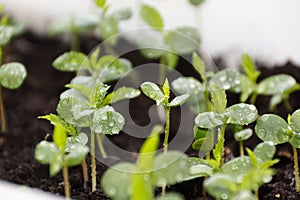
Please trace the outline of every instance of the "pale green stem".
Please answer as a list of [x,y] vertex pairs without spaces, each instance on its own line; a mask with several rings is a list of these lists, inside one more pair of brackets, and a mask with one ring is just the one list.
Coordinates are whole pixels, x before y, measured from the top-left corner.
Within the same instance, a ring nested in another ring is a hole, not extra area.
[[2,91],[2,87],[0,84],[0,115],[1,127],[1,131],[2,133],[6,132],[6,119],[5,115],[3,102]]
[[256,196],[258,200],[259,198],[259,189],[255,189],[254,193],[255,191],[255,196]]
[[284,103],[283,101],[285,107],[288,112],[291,112],[293,109],[291,105],[288,100],[287,98],[285,101],[284,99]]
[[91,149],[90,151],[91,155],[91,168],[92,184],[92,192],[96,191],[96,184],[97,186],[96,179],[96,167],[95,150],[95,135],[94,131],[91,131],[91,139],[90,143]]
[[299,170],[298,161],[298,157],[297,148],[293,147],[294,163],[294,167],[295,179],[296,191],[299,192],[300,190],[299,175]]
[[105,158],[103,159],[107,158],[107,156],[106,152],[104,148],[102,139],[103,135],[102,134],[100,135],[101,134],[96,134],[96,136],[98,147],[102,156],[102,158]]
[[87,189],[87,184],[89,179],[88,176],[88,172],[86,160],[84,159],[81,164],[83,176],[84,184],[84,189]]
[[169,138],[170,124],[170,109],[171,109],[170,107],[166,107],[166,119],[165,134],[163,146],[164,148],[164,152],[167,152],[168,150],[168,142]]
[[66,200],[70,200],[71,197],[70,192],[70,185],[69,181],[68,168],[64,162],[63,167],[63,174],[64,182],[65,198]]
[[255,91],[251,96],[250,100],[250,104],[253,104],[254,105],[256,101],[257,97],[257,93]]
[[224,163],[224,152],[225,138],[225,129],[226,125],[223,125],[221,129],[221,137],[223,138],[222,151],[222,156],[220,168]]
[[239,141],[239,144],[240,156],[244,156],[244,150],[243,141]]
[[162,65],[160,65],[159,68],[159,83],[162,83],[163,85],[165,78],[166,80],[166,67]]

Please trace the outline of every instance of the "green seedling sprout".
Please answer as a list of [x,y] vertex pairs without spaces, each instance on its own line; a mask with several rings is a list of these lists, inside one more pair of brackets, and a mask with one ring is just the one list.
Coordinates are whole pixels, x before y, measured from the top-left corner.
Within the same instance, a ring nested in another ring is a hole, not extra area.
[[190,165],[189,158],[183,153],[175,151],[171,151],[155,155],[159,142],[159,134],[163,127],[156,126],[153,130],[142,146],[140,152],[139,156],[135,164],[126,162],[119,163],[113,166],[104,173],[101,180],[101,185],[103,190],[107,195],[109,197],[113,199],[123,199],[129,197],[133,200],[145,199],[154,200],[165,200],[169,199],[180,200],[184,198],[180,195],[175,193],[169,193],[163,194],[159,197],[154,198],[154,187],[162,187],[165,185],[172,185],[184,181],[189,175],[189,169]]
[[284,143],[289,142],[293,149],[294,161],[294,170],[296,187],[296,191],[299,192],[300,190],[299,176],[298,157],[297,148],[300,148],[300,110],[298,109],[290,116],[288,118],[287,122],[281,117],[274,114],[267,114],[263,115],[259,118],[255,127],[255,131],[258,137],[264,141],[272,141],[275,145]]
[[[141,4],[139,13],[141,18],[151,29],[143,33],[143,37],[138,38],[137,45],[140,49],[143,56],[149,59],[160,59],[160,63],[174,69],[177,65],[179,58],[178,54],[189,54],[198,49],[200,42],[200,38],[198,30],[196,28],[187,26],[178,27],[173,30],[164,30],[164,23],[163,19],[158,11],[153,7],[146,4]],[[161,66],[159,76],[162,83],[165,78],[166,74],[166,68]]]
[[[50,115],[40,116],[37,118],[41,119],[45,119],[55,126],[58,126],[64,128],[68,136],[67,138],[66,151],[71,148],[73,144],[77,144],[78,143],[84,146],[87,144],[88,140],[88,138],[86,134],[82,132],[79,132],[73,125],[69,124],[65,121],[58,115],[52,114],[48,114]],[[84,189],[87,189],[87,184],[89,179],[88,174],[88,170],[86,162],[86,159],[83,159],[81,164],[83,176],[84,185]]]
[[252,129],[248,128],[246,129],[244,129],[240,131],[234,133],[234,137],[237,142],[239,142],[239,147],[240,155],[243,156],[244,156],[244,148],[243,141],[247,140],[248,139],[252,136],[253,132]]
[[141,85],[141,89],[144,94],[151,99],[155,101],[157,105],[163,105],[165,109],[165,117],[166,121],[165,130],[165,136],[163,144],[164,148],[164,152],[167,152],[168,148],[168,142],[170,127],[170,112],[172,107],[176,107],[181,105],[185,103],[189,97],[189,95],[188,94],[184,94],[176,97],[171,101],[169,103],[170,93],[170,89],[168,80],[166,79],[161,90],[158,85],[155,84],[150,82],[145,82]]
[[113,107],[108,105],[124,99],[135,98],[140,94],[140,91],[134,88],[124,87],[119,88],[110,94],[106,94],[109,87],[101,82],[96,82],[92,81],[91,77],[80,77],[80,76],[73,79],[71,83],[66,86],[71,89],[69,89],[62,93],[60,97],[61,98],[57,106],[57,112],[66,122],[79,128],[83,128],[85,127],[89,128],[91,132],[90,141],[91,164],[92,186],[92,191],[96,191],[96,171],[95,148],[95,135],[98,135],[98,143],[103,159],[106,155],[102,142],[102,135],[106,134],[110,135],[117,134],[122,130],[125,120],[121,114],[115,111]]
[[52,23],[48,31],[50,36],[65,35],[71,35],[71,45],[70,49],[73,51],[80,51],[80,36],[93,33],[97,30],[99,30],[104,41],[105,47],[110,54],[115,54],[110,47],[105,44],[114,45],[118,42],[119,27],[119,23],[124,20],[126,20],[130,18],[132,14],[130,8],[123,8],[112,13],[108,13],[109,9],[109,5],[104,1],[99,2],[98,0],[93,1],[99,9],[97,13],[88,15],[78,18],[72,18],[67,20],[61,21],[56,21]]
[[270,76],[264,79],[257,83],[257,79],[261,73],[255,69],[255,65],[253,61],[249,55],[245,54],[242,57],[242,62],[241,64],[243,69],[246,74],[241,74],[241,83],[239,87],[235,88],[236,92],[241,92],[240,101],[245,102],[250,96],[250,104],[254,104],[258,95],[265,95],[272,96],[269,106],[270,110],[274,110],[277,105],[283,102],[287,109],[291,111],[291,107],[288,101],[290,94],[298,90],[300,90],[300,86],[292,76],[285,74],[279,74]]
[[[204,181],[204,186],[209,194],[217,199],[243,199],[247,200],[252,199],[258,199],[258,191],[259,187],[265,183],[270,182],[275,171],[269,168],[280,160],[276,159],[272,159],[274,155],[276,150],[274,144],[269,142],[265,142],[260,144],[252,152],[250,149],[246,149],[249,156],[244,156],[238,157],[224,164],[220,170],[214,174]],[[199,174],[202,171],[198,171]],[[252,193],[254,191],[255,195]]]
[[64,128],[59,126],[55,126],[53,134],[53,142],[43,141],[36,145],[35,152],[35,159],[39,162],[43,164],[49,164],[49,171],[51,176],[56,175],[62,168],[63,172],[64,182],[65,195],[66,199],[71,199],[70,191],[70,187],[68,171],[68,167],[79,165],[85,158],[88,152],[89,151],[87,147],[78,143],[70,145],[66,150],[67,144],[67,136],[66,132]]
[[[11,24],[7,16],[5,15],[1,17],[0,22],[0,78],[0,114],[1,132],[6,132],[6,119],[4,109],[2,93],[2,87],[9,89],[16,89],[20,87],[24,81],[27,75],[26,69],[25,69],[24,65],[18,62],[12,62],[3,64],[4,61],[5,63],[4,49],[5,45],[7,45],[13,37],[21,33],[23,29],[22,30],[22,26],[18,25]],[[1,13],[4,6],[0,6],[0,13]]]

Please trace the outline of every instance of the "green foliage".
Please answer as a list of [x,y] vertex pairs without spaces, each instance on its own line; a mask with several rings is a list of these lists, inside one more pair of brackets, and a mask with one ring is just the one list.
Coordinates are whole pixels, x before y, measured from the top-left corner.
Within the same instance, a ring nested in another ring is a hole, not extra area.
[[195,6],[198,6],[205,2],[205,0],[189,0],[190,3]]
[[140,15],[144,22],[152,28],[156,29],[157,28],[162,29],[164,26],[163,20],[159,13],[154,7],[144,4],[142,4],[140,10]]
[[252,136],[253,132],[252,129],[248,128],[246,129],[244,129],[235,133],[234,136],[235,140],[238,141],[244,141],[248,139]]
[[67,52],[61,55],[54,60],[52,64],[53,65],[55,69],[66,72],[75,72],[79,70],[79,69],[84,67],[82,65],[87,58],[87,56],[80,52],[70,51],[71,52]]
[[10,89],[15,89],[19,88],[24,81],[27,75],[26,69],[25,68],[23,64],[16,62],[10,62],[12,63],[3,64],[0,68],[0,82],[3,87]]

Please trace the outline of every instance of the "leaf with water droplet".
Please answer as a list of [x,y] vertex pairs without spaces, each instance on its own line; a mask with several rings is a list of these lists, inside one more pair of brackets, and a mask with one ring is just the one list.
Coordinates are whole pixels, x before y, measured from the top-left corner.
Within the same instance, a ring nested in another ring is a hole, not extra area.
[[20,63],[16,62],[13,62],[4,64],[0,67],[0,81],[2,86],[9,89],[15,89],[19,88],[25,79],[27,75],[26,69],[24,65]]
[[231,106],[225,110],[225,114],[224,114],[227,118],[227,123],[230,124],[246,125],[255,121],[258,115],[258,112],[255,106],[250,104],[240,103]]
[[254,154],[263,161],[273,160],[271,159],[274,157],[276,150],[276,149],[275,145],[271,142],[264,142],[259,144],[255,147],[254,152]]
[[122,129],[125,123],[125,119],[124,118],[121,114],[117,112],[110,106],[105,106],[95,111],[92,121],[92,129],[95,133],[104,134],[110,134],[110,135],[114,134],[118,134]]
[[252,162],[249,156],[240,156],[242,157],[238,157],[226,163],[222,166],[222,171],[233,178],[237,181],[238,181],[246,174],[255,169],[255,167]]
[[141,85],[141,89],[144,94],[151,99],[155,101],[157,105],[161,104],[165,99],[165,95],[164,94],[156,84],[149,82],[145,82]]
[[236,195],[233,196],[231,200],[258,200],[257,198],[251,191],[247,190],[243,190],[239,191]]
[[258,84],[257,90],[256,90],[258,94],[268,95],[281,94],[292,87],[296,84],[296,80],[291,76],[286,74],[280,74],[278,75],[274,75],[264,79]]
[[274,114],[266,114],[264,115],[263,115],[258,119],[255,127],[255,131],[258,137],[264,141],[270,141],[274,143],[275,145],[283,143],[288,142],[289,138],[285,133],[285,129],[286,131],[288,129],[288,125],[286,121],[280,117]]
[[121,199],[127,199],[128,195],[132,195],[130,194],[132,190],[131,185],[133,177],[133,174],[137,172],[137,169],[135,165],[131,163],[123,162],[112,166],[112,167],[105,171],[101,179],[101,187],[107,196],[111,198],[116,200]]
[[210,129],[218,126],[223,125],[223,116],[221,114],[213,112],[203,112],[205,113],[198,114],[195,119],[195,123],[198,127],[202,128],[206,128]]
[[87,68],[85,67],[87,66],[83,65],[85,60],[87,59],[87,56],[81,52],[71,51],[63,54],[56,58],[52,64],[53,65],[55,69],[66,72],[73,72],[77,71],[81,68]]
[[154,160],[153,182],[155,186],[161,187],[165,185],[171,185],[177,183],[179,183],[183,181],[185,177],[189,176],[189,164],[187,158],[187,156],[181,152],[173,151],[168,151],[168,152],[157,155]]
[[86,145],[88,141],[88,137],[87,134],[83,133],[85,132],[80,132],[78,135],[74,136],[67,137],[66,151],[67,153],[73,144],[77,144],[77,143],[82,145]]
[[185,103],[188,99],[190,95],[188,94],[184,94],[176,97],[169,103],[168,104],[169,107],[176,107],[181,105]]
[[216,85],[214,85],[210,87],[210,91],[209,91],[211,96],[211,100],[213,104],[213,111],[220,113],[224,111],[226,107],[227,103],[226,95],[225,91],[218,86]]
[[140,95],[140,90],[138,89],[133,88],[124,86],[120,88],[119,88],[108,95],[105,98],[102,104],[103,105],[105,105],[112,104],[125,99],[129,99],[134,98]]
[[79,143],[75,143],[77,144],[72,144],[68,149],[68,155],[67,153],[65,157],[66,165],[69,167],[76,166],[80,164],[85,158],[87,154],[89,151],[88,147],[85,146]]
[[248,173],[243,177],[241,185],[241,189],[248,190],[255,190],[259,189],[259,187],[266,183],[270,182],[274,173],[275,172],[271,169],[257,169]]
[[290,124],[289,125],[291,126],[292,130],[298,133],[300,133],[300,109],[297,110],[292,113],[290,120]]
[[201,77],[202,80],[205,84],[207,81],[207,79],[205,74],[206,70],[206,67],[204,62],[197,53],[194,52],[193,55],[192,59],[192,63],[194,68],[198,73]]
[[240,76],[241,76],[238,70],[232,69],[226,69],[219,72],[212,77],[209,82],[209,85],[216,85],[220,87],[221,89],[226,90],[232,89],[240,84]]
[[213,197],[221,199],[230,199],[238,190],[237,186],[234,182],[234,180],[231,176],[227,174],[218,173],[210,177],[204,181],[204,186],[209,194]]
[[113,16],[106,16],[102,18],[99,24],[99,27],[101,31],[101,34],[103,41],[111,45],[115,45],[116,44],[118,40],[119,26],[118,20]]
[[236,141],[243,141],[248,139],[252,136],[253,132],[252,129],[248,128],[243,130],[242,130],[238,132],[234,133],[234,137]]

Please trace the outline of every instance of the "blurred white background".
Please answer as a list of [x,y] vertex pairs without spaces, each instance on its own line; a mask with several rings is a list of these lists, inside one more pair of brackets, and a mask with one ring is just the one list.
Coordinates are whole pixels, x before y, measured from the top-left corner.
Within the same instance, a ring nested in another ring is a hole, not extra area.
[[[204,4],[199,7],[191,6],[187,0],[107,0],[111,6],[112,10],[122,7],[128,7],[132,8],[133,14],[133,18],[121,24],[121,30],[126,31],[145,26],[138,17],[138,9],[141,2],[144,2],[157,8],[163,16],[166,28],[173,28],[182,25],[187,25],[196,26],[199,30],[201,34],[203,48],[213,57],[220,57],[224,59],[226,65],[230,67],[237,67],[240,61],[241,54],[245,52],[249,53],[254,59],[271,67],[274,65],[283,65],[289,61],[296,65],[300,66],[300,0],[207,0]],[[93,13],[96,9],[92,0],[52,0],[48,1],[42,0],[1,0],[1,2],[6,4],[5,9],[14,19],[24,24],[30,29],[38,34],[44,34],[49,23],[54,20],[58,20],[72,16],[82,16],[88,13]],[[134,36],[132,36],[129,40],[134,40]]]

